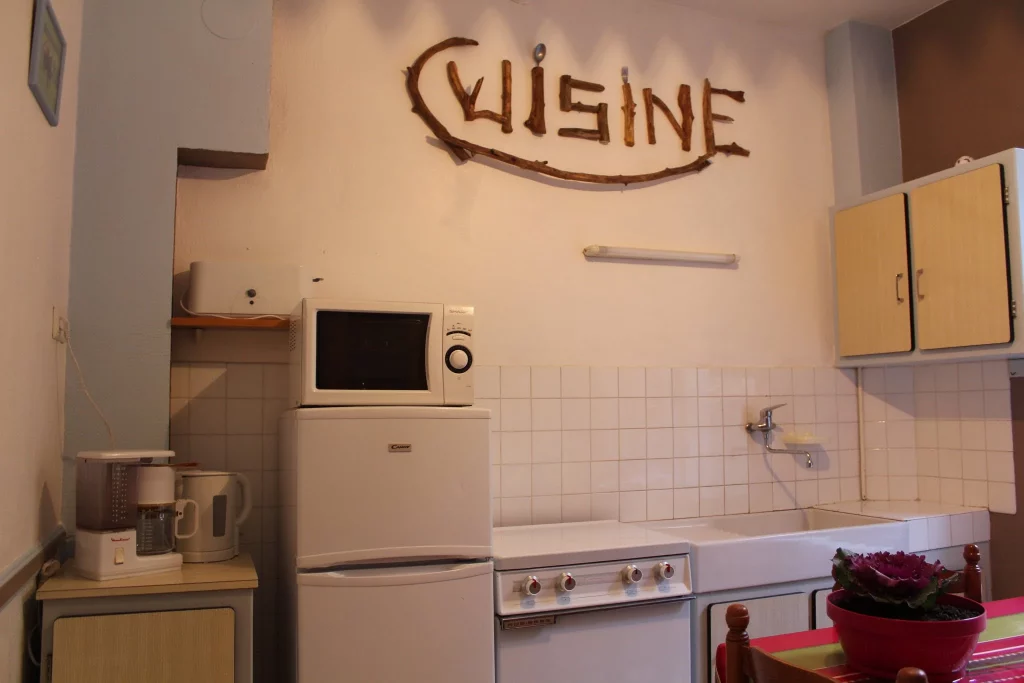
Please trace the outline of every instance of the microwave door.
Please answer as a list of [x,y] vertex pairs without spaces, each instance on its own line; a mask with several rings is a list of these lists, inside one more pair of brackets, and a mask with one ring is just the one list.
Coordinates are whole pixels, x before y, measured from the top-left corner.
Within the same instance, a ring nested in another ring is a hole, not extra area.
[[381,311],[373,310],[316,310],[313,314],[313,329],[308,336],[312,347],[312,385],[317,399],[306,405],[392,404],[398,401],[410,405],[443,403],[443,383],[440,366],[443,320],[441,306],[425,306],[423,310]]

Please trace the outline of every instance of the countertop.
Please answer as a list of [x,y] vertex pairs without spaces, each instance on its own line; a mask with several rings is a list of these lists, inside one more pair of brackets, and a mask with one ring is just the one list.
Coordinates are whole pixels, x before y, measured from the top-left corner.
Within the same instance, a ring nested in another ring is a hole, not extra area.
[[985,511],[985,508],[967,507],[948,504],[914,501],[853,501],[847,502],[815,506],[819,509],[903,521],[918,519],[965,514]]
[[187,563],[177,570],[141,576],[103,581],[90,580],[76,574],[68,563],[54,576],[43,583],[36,593],[37,600],[48,600],[197,592],[227,590],[252,590],[258,586],[258,578],[251,557],[244,553],[230,560],[213,563]]
[[686,540],[637,525],[612,521],[598,521],[494,528],[493,544],[495,570],[510,570],[635,559],[665,555],[681,555],[690,552],[690,543]]

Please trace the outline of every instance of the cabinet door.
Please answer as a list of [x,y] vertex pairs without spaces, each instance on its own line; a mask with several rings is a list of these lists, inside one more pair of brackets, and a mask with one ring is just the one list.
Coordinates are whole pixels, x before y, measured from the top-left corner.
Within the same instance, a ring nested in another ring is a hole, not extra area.
[[917,188],[910,195],[911,230],[915,276],[918,344],[921,349],[938,349],[1012,342],[1006,227],[1005,223],[1002,166],[997,164]]
[[846,357],[909,351],[913,349],[907,232],[906,195],[900,194],[838,212],[834,218],[839,356]]
[[52,674],[52,683],[185,683],[193,681],[208,683],[234,683],[234,610],[225,608],[60,618],[54,622]]
[[833,622],[826,612],[827,598],[833,592],[832,588],[815,590],[812,595],[812,604],[814,612],[814,629],[821,629],[833,627]]
[[804,631],[810,629],[810,602],[808,593],[792,593],[782,595],[753,599],[740,599],[711,605],[708,611],[710,651],[703,655],[708,658],[708,672],[714,672],[714,655],[719,645],[723,643],[728,632],[725,616],[729,605],[739,602],[748,608],[750,619],[748,633],[751,639]]

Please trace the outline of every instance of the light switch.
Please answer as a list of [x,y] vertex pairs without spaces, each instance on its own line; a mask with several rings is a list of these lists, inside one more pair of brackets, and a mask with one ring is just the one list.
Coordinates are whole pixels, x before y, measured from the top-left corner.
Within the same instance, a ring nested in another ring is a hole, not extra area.
[[124,564],[125,558],[124,551],[124,547],[116,547],[114,550],[114,565],[120,565]]

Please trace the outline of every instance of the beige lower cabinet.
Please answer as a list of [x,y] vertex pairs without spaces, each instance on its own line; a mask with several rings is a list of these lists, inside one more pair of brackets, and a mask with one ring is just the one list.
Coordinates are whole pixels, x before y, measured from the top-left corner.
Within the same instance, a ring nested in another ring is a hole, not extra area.
[[40,683],[253,683],[253,592],[258,586],[258,577],[250,557],[244,554],[223,562],[185,565],[179,570],[98,582],[76,575],[69,564],[43,583],[35,593],[42,605]]
[[57,619],[53,626],[52,683],[126,683],[140,681],[148,683],[183,683],[189,681],[202,681],[206,683],[234,683],[234,645],[235,615],[232,609],[208,609],[74,617]]

